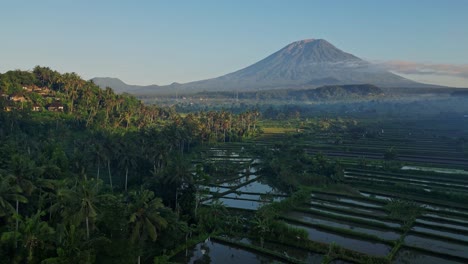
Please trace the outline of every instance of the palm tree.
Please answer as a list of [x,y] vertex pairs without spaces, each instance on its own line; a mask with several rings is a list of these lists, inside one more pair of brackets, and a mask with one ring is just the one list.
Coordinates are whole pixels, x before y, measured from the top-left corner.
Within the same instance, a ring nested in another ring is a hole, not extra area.
[[65,219],[69,219],[70,224],[77,226],[84,222],[86,229],[86,236],[89,241],[90,235],[90,222],[94,220],[97,216],[97,212],[96,205],[98,202],[104,195],[99,194],[101,181],[97,181],[93,179],[89,180],[79,180],[76,185],[72,187],[71,192],[64,190],[64,203],[67,207],[63,210],[62,217]]
[[172,157],[165,170],[162,174],[162,178],[160,179],[162,186],[164,186],[166,193],[175,194],[174,208],[178,213],[179,209],[178,197],[180,189],[186,188],[193,183],[193,179],[192,174],[190,170],[190,166],[186,159],[185,159],[179,154],[174,154]]
[[90,218],[93,219],[97,216],[95,204],[96,200],[97,200],[99,191],[98,186],[98,182],[93,184],[94,181],[86,181],[78,186],[78,190],[77,192],[81,198],[80,209],[78,212],[78,218],[85,218],[86,228],[87,239],[89,240],[90,236],[89,223]]
[[136,149],[132,148],[133,143],[132,139],[127,137],[125,140],[121,141],[118,147],[118,152],[119,166],[125,170],[125,177],[124,188],[125,192],[127,192],[128,180],[129,169],[137,167],[136,166],[136,157],[135,155]]
[[[134,243],[138,241],[138,246],[141,251],[143,241],[149,238],[154,242],[157,238],[159,230],[167,227],[167,221],[160,215],[160,211],[164,208],[161,198],[154,198],[154,193],[148,190],[143,190],[138,192],[132,192],[130,195],[132,199],[133,203],[130,203],[128,208],[130,213],[129,223],[131,226],[131,241]],[[138,254],[138,263],[140,263],[141,257],[141,253]]]
[[[30,160],[28,156],[24,155],[15,154],[13,155],[9,165],[10,165],[10,171],[15,178],[16,184],[26,195],[26,196],[30,196],[35,188],[34,184],[28,179],[34,174],[35,166],[34,161]],[[16,201],[16,227],[15,231],[18,232],[19,224],[19,205],[20,201],[18,198]],[[15,241],[15,249],[17,246],[17,241]]]
[[103,158],[103,159],[107,161],[107,166],[108,172],[109,182],[111,189],[112,192],[113,190],[113,184],[111,171],[111,167],[112,155],[114,152],[114,143],[111,138],[107,137],[104,137],[103,146],[103,148],[101,154]]
[[47,222],[42,221],[41,217],[46,213],[42,211],[38,211],[36,214],[23,220],[20,226],[20,240],[22,241],[23,247],[27,248],[28,252],[28,262],[32,262],[33,258],[34,250],[39,247],[44,247],[44,244],[51,239],[54,232],[54,229],[49,226]]
[[96,134],[92,136],[94,137],[90,140],[90,148],[89,146],[87,155],[89,155],[91,159],[91,162],[97,167],[96,180],[100,179],[100,175],[101,163],[105,158],[104,151],[105,151],[104,147],[103,136],[100,132]]
[[193,175],[193,179],[195,186],[196,190],[195,199],[195,204],[194,215],[196,218],[197,214],[197,210],[202,200],[206,194],[210,194],[204,189],[204,185],[205,186],[209,183],[210,179],[209,175],[204,172],[201,164],[197,164],[195,169],[195,173]]
[[0,175],[0,217],[6,217],[15,213],[15,207],[11,204],[15,202],[27,203],[27,198],[21,195],[22,191],[20,187],[16,183],[15,177],[11,176],[4,176]]

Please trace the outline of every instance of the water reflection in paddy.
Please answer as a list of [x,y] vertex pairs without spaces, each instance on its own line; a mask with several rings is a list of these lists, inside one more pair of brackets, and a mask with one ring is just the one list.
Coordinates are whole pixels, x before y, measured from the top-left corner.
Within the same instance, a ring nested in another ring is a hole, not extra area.
[[443,220],[447,220],[452,222],[456,222],[462,224],[466,226],[468,226],[468,220],[466,220],[454,217],[448,217],[435,214],[429,213],[425,214],[423,214],[423,216],[427,216]]
[[416,251],[407,249],[400,249],[395,257],[394,263],[397,264],[428,264],[432,263],[437,264],[435,263],[452,264],[457,264],[462,262],[458,262],[435,256],[430,255]]
[[325,194],[312,194],[312,197],[315,197],[321,199],[332,201],[336,201],[349,204],[361,206],[365,207],[378,208],[382,207],[382,205],[364,201],[357,199],[346,198],[333,195]]
[[394,198],[388,196],[373,194],[372,193],[360,192],[360,194],[366,197],[374,198],[385,201],[390,201]]
[[468,226],[462,224],[458,225],[446,223],[433,221],[422,219],[416,219],[416,223],[428,224],[432,225],[445,227],[457,229],[461,230],[468,231]]
[[230,193],[222,197],[228,198],[245,199],[256,200],[261,201],[259,200],[272,201],[280,201],[286,198],[284,197],[282,197],[270,195],[265,195],[251,194],[241,193],[233,192],[235,193]]
[[308,203],[314,205],[319,205],[327,207],[344,209],[351,210],[358,212],[363,212],[363,213],[375,215],[380,216],[387,216],[387,212],[378,210],[371,209],[367,209],[354,207],[351,205],[344,205],[326,201],[313,200]]
[[384,239],[391,240],[395,240],[399,238],[400,234],[393,231],[386,230],[370,227],[364,225],[353,223],[349,223],[337,220],[309,214],[301,212],[293,211],[287,214],[288,217],[310,223],[317,224],[350,230],[362,233],[376,236]]
[[380,243],[367,241],[354,238],[347,237],[319,230],[315,228],[309,227],[302,225],[288,223],[293,227],[305,229],[307,232],[310,240],[316,241],[324,243],[335,243],[345,248],[368,254],[378,256],[385,256],[390,252],[391,248],[390,246]]
[[255,193],[262,193],[281,194],[285,194],[279,191],[267,184],[259,182],[260,181],[256,181],[251,183],[250,183],[241,187],[235,190],[240,192]]
[[413,246],[427,250],[431,250],[431,251],[443,253],[464,258],[468,258],[468,253],[467,246],[465,245],[458,244],[440,240],[433,239],[415,235],[409,235],[405,237],[405,244]]
[[313,211],[321,212],[333,215],[340,216],[348,218],[352,218],[364,220],[366,221],[380,223],[386,225],[390,227],[400,227],[401,225],[397,223],[386,221],[373,219],[368,217],[351,215],[343,213],[339,213],[334,211],[317,208],[311,207],[309,209]]
[[[429,203],[417,202],[419,204],[425,208],[430,209],[437,211],[444,212],[444,211],[449,212],[453,212],[457,213],[464,214],[468,217],[468,211],[450,208],[445,206],[434,205]],[[364,192],[361,191],[360,194],[366,197],[374,198],[379,199],[385,201],[390,201],[394,199],[398,199],[399,198],[387,196]]]
[[468,242],[468,236],[464,234],[455,233],[451,232],[443,231],[435,229],[428,228],[419,226],[414,226],[413,225],[412,230],[425,233],[438,235],[442,236],[456,239]]
[[[266,249],[283,254],[283,255],[294,258],[301,261],[305,263],[322,263],[323,257],[325,257],[321,254],[312,252],[292,246],[288,246],[281,244],[265,241],[263,247]],[[240,240],[240,242],[251,245],[260,246],[260,242],[251,240],[246,238]]]
[[209,241],[205,243],[200,243],[186,252],[182,252],[171,259],[172,262],[179,263],[186,263],[190,264],[197,263],[217,263],[228,264],[249,263],[256,264],[258,263],[265,264],[274,262],[279,263],[284,263],[270,257],[262,255],[230,245],[213,241]]

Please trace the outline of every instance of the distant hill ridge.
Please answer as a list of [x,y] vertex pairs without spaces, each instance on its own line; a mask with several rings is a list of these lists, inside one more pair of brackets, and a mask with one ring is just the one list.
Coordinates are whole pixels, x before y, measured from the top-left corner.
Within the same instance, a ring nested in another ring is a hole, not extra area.
[[128,84],[117,78],[107,77],[96,77],[92,79],[93,83],[99,86],[104,89],[107,87],[111,87],[115,92],[120,93],[124,92],[131,93],[141,89],[157,89],[160,87],[157,85],[147,85],[149,86],[132,85]]
[[[134,86],[129,84],[127,88],[120,83],[115,83],[118,91],[122,90],[137,94],[194,93],[204,91],[253,91],[275,89],[287,89],[314,88],[324,85],[371,84],[381,87],[430,87],[430,85],[418,83],[384,70],[349,53],[344,52],[325,40],[321,39],[308,39],[294,42],[258,62],[240,70],[215,78],[181,84],[176,83],[164,86]],[[94,81],[101,86],[111,86],[113,84],[103,79]]]

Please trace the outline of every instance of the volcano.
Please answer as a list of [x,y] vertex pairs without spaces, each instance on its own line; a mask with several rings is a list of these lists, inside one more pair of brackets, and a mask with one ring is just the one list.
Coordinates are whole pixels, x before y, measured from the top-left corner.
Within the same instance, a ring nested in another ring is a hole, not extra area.
[[294,42],[258,62],[240,70],[216,78],[180,84],[176,83],[167,86],[151,87],[142,87],[138,89],[133,88],[131,93],[171,93],[175,92],[186,93],[191,93],[205,91],[254,91],[276,89],[296,89],[313,88],[325,85],[370,84],[382,87],[424,87],[425,84],[418,83],[402,77],[385,70],[355,56],[339,49],[324,39],[307,39]]

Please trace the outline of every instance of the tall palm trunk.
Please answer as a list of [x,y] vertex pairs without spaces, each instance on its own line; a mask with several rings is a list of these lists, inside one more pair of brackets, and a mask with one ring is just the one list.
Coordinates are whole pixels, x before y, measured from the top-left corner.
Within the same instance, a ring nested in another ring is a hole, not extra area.
[[16,219],[15,236],[15,250],[18,246],[17,235],[18,234],[19,224],[19,201],[17,198],[16,203]]
[[176,187],[175,198],[175,208],[177,215],[179,213],[178,210],[178,194],[177,189]]
[[90,237],[89,226],[89,219],[87,215],[85,219],[86,221],[86,225],[87,237],[88,241]]
[[197,213],[197,212],[200,200],[198,189],[198,186],[197,188],[195,202],[194,215],[196,219]]
[[99,179],[100,177],[100,159],[98,159],[98,164],[97,173],[97,177],[95,178]]
[[127,188],[128,178],[128,166],[126,166],[125,182],[125,192],[127,192]]
[[111,189],[112,192],[113,190],[113,188],[112,179],[110,165],[110,159],[107,160],[108,165],[108,169],[109,181]]
[[137,263],[140,264],[141,262],[141,251],[142,245],[141,234],[138,234],[138,251],[139,249],[138,254],[139,254],[137,259]]

